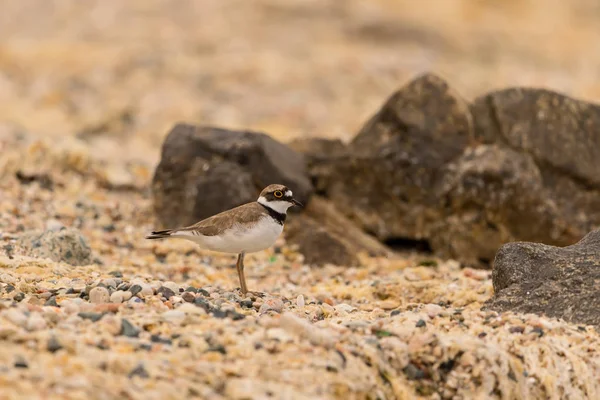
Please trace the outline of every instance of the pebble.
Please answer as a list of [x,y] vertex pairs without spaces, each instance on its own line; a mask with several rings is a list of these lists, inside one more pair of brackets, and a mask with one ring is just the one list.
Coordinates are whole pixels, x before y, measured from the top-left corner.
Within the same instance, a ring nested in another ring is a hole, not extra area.
[[56,296],[51,296],[44,304],[44,306],[49,306],[58,307],[58,305],[56,301]]
[[162,284],[162,286],[163,286],[170,289],[176,294],[180,292],[180,286],[174,282],[172,281],[168,281]]
[[28,364],[26,360],[21,356],[18,356],[15,361],[14,366],[16,368],[28,368]]
[[124,336],[131,337],[138,337],[140,333],[140,329],[139,329],[132,324],[126,319],[122,319],[121,322],[121,330],[120,334]]
[[107,278],[101,281],[107,288],[116,288],[117,286],[117,281],[113,278]]
[[296,299],[296,306],[299,308],[303,308],[305,305],[305,300],[303,295],[301,293]]
[[47,345],[47,351],[54,353],[62,349],[63,347],[56,337],[53,336],[48,340]]
[[44,329],[48,326],[44,318],[38,313],[32,313],[28,319],[27,322],[26,329],[29,331],[36,331]]
[[423,311],[432,319],[439,315],[443,313],[444,309],[440,306],[436,304],[433,304],[429,303],[431,304],[427,304],[423,307]]
[[176,310],[171,310],[167,311],[162,314],[162,317],[165,321],[177,324],[181,324],[185,318],[185,313],[178,309]]
[[22,292],[18,292],[13,298],[15,302],[20,302],[25,298],[25,294]]
[[14,308],[10,308],[2,313],[2,314],[6,319],[12,323],[17,326],[24,327],[27,323],[27,317],[20,311]]
[[187,291],[183,293],[181,297],[186,302],[192,303],[195,299],[195,295],[191,292]]
[[163,297],[168,300],[175,295],[175,292],[169,288],[165,286],[162,286],[158,288],[157,293]]
[[416,324],[415,326],[418,328],[423,327],[427,326],[426,325],[426,323],[423,319],[419,319]]
[[118,291],[113,292],[110,296],[110,302],[113,303],[121,303],[125,301],[125,294],[126,292],[118,290],[120,291]]
[[281,313],[283,309],[284,305],[282,300],[278,298],[271,298],[264,301],[264,303],[260,306],[259,313],[262,314],[271,311],[278,313]]
[[82,312],[78,313],[79,318],[91,320],[93,322],[95,322],[99,320],[103,317],[104,314],[95,312]]
[[153,287],[147,284],[143,284],[141,285],[141,289],[137,294],[138,297],[143,298],[154,295],[154,292]]
[[110,296],[109,292],[106,288],[98,286],[90,290],[89,297],[90,302],[94,304],[100,304],[109,302],[110,298]]
[[342,303],[333,307],[336,311],[347,312],[345,313],[350,313],[357,310],[356,307],[354,307],[346,303]]

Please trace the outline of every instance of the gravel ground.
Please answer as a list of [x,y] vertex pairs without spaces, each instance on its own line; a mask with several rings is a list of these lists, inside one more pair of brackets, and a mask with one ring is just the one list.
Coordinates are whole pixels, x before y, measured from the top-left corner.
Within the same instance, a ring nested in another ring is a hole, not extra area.
[[[493,88],[523,84],[549,87],[588,99],[598,99],[598,9],[595,1],[548,2],[544,0],[489,2],[458,1],[424,2],[380,0],[374,1],[213,0],[168,2],[157,0],[103,1],[11,0],[3,2],[0,17],[0,210],[0,399],[180,399],[185,397],[213,399],[341,399],[600,398],[599,336],[592,328],[534,316],[490,313],[480,309],[493,292],[489,271],[462,269],[452,260],[437,260],[421,254],[400,254],[394,259],[364,258],[361,267],[308,268],[299,254],[282,242],[269,250],[246,257],[248,285],[263,294],[241,298],[232,257],[201,251],[191,243],[180,241],[149,242],[142,238],[153,226],[148,185],[164,134],[176,121],[263,130],[284,141],[299,136],[351,137],[392,91],[426,69],[442,75],[469,99]],[[64,232],[62,228],[82,234],[80,252],[87,263],[52,261],[53,248],[36,254],[51,258],[31,258],[28,246],[41,231]]]
[[[433,259],[421,254],[404,254],[392,259],[364,258],[361,267],[349,268],[332,266],[316,269],[303,265],[301,256],[283,243],[247,257],[247,277],[250,289],[261,293],[247,297],[240,296],[233,258],[199,250],[192,242],[178,241],[149,242],[142,238],[152,227],[149,196],[144,189],[136,189],[136,175],[132,173],[126,188],[106,190],[107,180],[94,172],[103,166],[82,149],[48,147],[39,141],[28,144],[10,143],[0,165],[0,246],[5,254],[0,256],[0,399],[34,398],[89,399],[176,399],[186,397],[213,399],[277,398],[282,399],[338,399],[471,398],[596,398],[600,389],[599,337],[593,329],[530,315],[499,314],[479,310],[493,292],[489,271],[461,269],[456,262]],[[64,227],[82,234],[91,251],[92,264],[83,266],[26,256],[28,250],[19,244],[19,238],[40,230],[65,232]],[[16,172],[26,169],[28,180]]]

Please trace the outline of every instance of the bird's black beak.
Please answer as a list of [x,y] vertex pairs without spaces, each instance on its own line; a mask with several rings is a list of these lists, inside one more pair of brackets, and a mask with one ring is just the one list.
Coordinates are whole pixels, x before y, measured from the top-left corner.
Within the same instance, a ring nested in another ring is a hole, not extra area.
[[291,201],[294,205],[298,206],[303,207],[303,204],[298,201],[297,200],[292,198]]

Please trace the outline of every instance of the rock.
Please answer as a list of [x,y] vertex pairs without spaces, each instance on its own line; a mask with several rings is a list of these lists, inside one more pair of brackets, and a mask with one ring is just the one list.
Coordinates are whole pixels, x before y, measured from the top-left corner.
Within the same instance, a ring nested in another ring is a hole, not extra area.
[[148,284],[143,284],[139,286],[141,286],[141,289],[137,294],[138,297],[143,298],[154,295],[154,291],[152,287]]
[[141,292],[142,290],[142,286],[138,284],[134,284],[129,288],[129,292],[134,296]]
[[38,313],[32,313],[29,318],[28,318],[26,327],[28,331],[38,331],[46,328],[47,324],[44,318]]
[[427,74],[414,80],[392,95],[377,113],[368,121],[342,154],[319,161],[312,160],[310,171],[317,192],[331,200],[339,210],[366,231],[382,241],[389,241],[399,238],[423,239],[427,233],[423,224],[428,217],[427,212],[436,203],[431,191],[445,165],[461,155],[469,141],[472,125],[468,104],[449,88],[448,83],[433,75]]
[[303,308],[305,305],[305,300],[303,295],[301,294],[297,296],[296,301],[296,306],[299,308]]
[[51,336],[47,343],[47,351],[54,353],[62,349],[63,347],[59,340],[54,336]]
[[168,282],[164,282],[162,286],[166,287],[173,291],[174,294],[178,294],[180,291],[180,287],[177,283],[170,281],[166,281]]
[[95,312],[81,312],[77,314],[80,318],[85,319],[91,320],[92,322],[96,322],[100,320],[103,316],[104,315],[103,313]]
[[44,306],[58,307],[58,305],[56,301],[56,296],[51,296],[44,304]]
[[191,292],[186,291],[186,292],[183,293],[181,297],[186,302],[193,303],[195,299],[195,295]]
[[162,286],[158,288],[157,293],[168,300],[175,296],[175,292],[169,288],[164,286]]
[[341,213],[364,230],[389,246],[429,248],[440,257],[457,259],[467,266],[489,265],[499,246],[511,241],[529,241],[561,246],[573,244],[600,223],[600,177],[597,173],[600,162],[600,107],[545,90],[514,88],[490,93],[479,98],[469,105],[450,89],[448,84],[434,75],[426,74],[412,81],[391,96],[348,145],[336,141],[306,140],[295,141],[293,146],[303,153],[309,164],[309,171],[316,193],[332,202]]
[[391,251],[372,237],[363,232],[346,217],[337,211],[335,206],[330,202],[318,196],[313,196],[310,202],[300,215],[291,215],[284,230],[284,234],[289,244],[298,246],[298,251],[303,254],[305,263],[321,266],[327,264],[350,266],[359,265],[358,253],[363,252],[373,256],[382,256],[391,254]]
[[564,247],[556,247],[538,243],[520,242],[509,243],[502,246],[495,257],[492,275],[495,296],[484,305],[487,309],[498,311],[512,311],[524,313],[534,313],[550,317],[561,318],[570,323],[595,325],[600,328],[600,310],[598,306],[598,290],[597,283],[600,279],[600,230],[594,230],[576,244]]
[[110,295],[108,290],[106,288],[98,286],[90,290],[89,295],[89,297],[90,303],[99,304],[108,303],[110,299]]
[[155,171],[152,183],[152,188],[155,212],[161,224],[165,226],[183,225],[190,224],[206,217],[256,199],[259,192],[268,184],[281,183],[290,187],[301,202],[306,203],[312,191],[312,186],[307,173],[303,156],[264,134],[246,131],[234,131],[209,127],[196,127],[191,125],[179,124],[172,128],[163,144],[160,162]]
[[125,294],[126,292],[118,290],[118,291],[113,292],[110,296],[110,302],[113,303],[121,303],[125,301]]
[[92,260],[92,252],[86,240],[79,230],[72,228],[64,228],[66,229],[27,232],[19,237],[17,241],[17,246],[24,250],[25,255],[38,258],[47,258],[57,262],[64,262],[74,266],[83,266],[91,264]]
[[165,321],[170,322],[176,324],[181,324],[185,318],[185,314],[183,311],[179,310],[170,310],[163,313],[162,317]]
[[264,301],[259,310],[259,314],[263,314],[269,311],[273,311],[277,313],[281,313],[283,309],[284,305],[282,300],[278,298],[271,298]]
[[121,330],[120,334],[124,336],[131,337],[138,337],[140,333],[140,330],[133,325],[126,319],[123,318],[121,321]]

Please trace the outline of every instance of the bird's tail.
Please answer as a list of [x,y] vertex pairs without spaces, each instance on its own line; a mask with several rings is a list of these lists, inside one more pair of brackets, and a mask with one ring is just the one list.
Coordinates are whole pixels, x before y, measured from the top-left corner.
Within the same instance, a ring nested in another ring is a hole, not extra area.
[[171,236],[171,234],[175,232],[175,230],[169,229],[168,230],[152,231],[150,235],[145,236],[146,239],[160,239],[167,238]]

